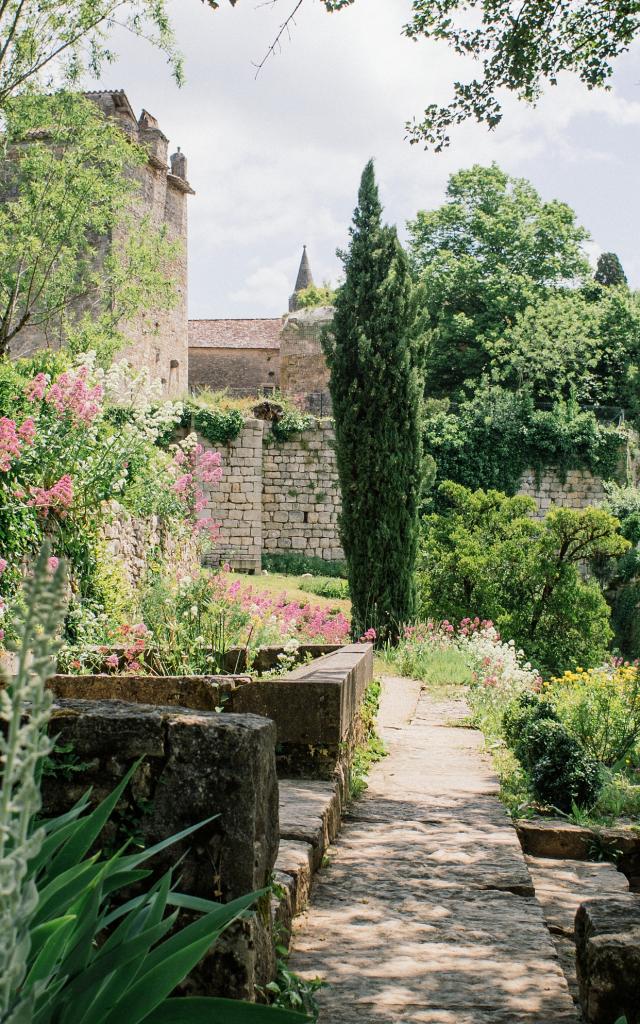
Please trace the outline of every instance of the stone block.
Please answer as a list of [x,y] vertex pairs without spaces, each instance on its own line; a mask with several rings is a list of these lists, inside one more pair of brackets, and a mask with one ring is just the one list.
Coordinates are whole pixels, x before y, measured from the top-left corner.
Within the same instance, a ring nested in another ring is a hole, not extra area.
[[[146,756],[130,792],[124,794],[119,809],[123,818],[143,836],[147,846],[196,823],[208,822],[184,842],[175,844],[154,859],[154,868],[161,873],[180,859],[180,887],[183,892],[205,898],[226,901],[264,887],[269,881],[278,850],[278,790],[275,766],[275,725],[254,715],[226,715],[182,709],[100,700],[59,700],[55,703],[49,731],[72,746],[88,767],[75,787],[58,776],[45,777],[43,788],[45,814],[59,814],[69,807],[81,791],[93,785],[92,798],[96,800],[112,789],[114,783],[138,756]],[[253,998],[255,985],[267,978],[274,965],[268,908],[234,927],[221,945],[206,955],[190,976],[186,986],[193,993]]]
[[640,897],[631,895],[612,898],[598,898],[585,901],[578,909],[575,923],[576,961],[580,1000],[587,1024],[614,1024],[620,1016],[626,1015],[627,1024],[638,1024],[640,1018]]

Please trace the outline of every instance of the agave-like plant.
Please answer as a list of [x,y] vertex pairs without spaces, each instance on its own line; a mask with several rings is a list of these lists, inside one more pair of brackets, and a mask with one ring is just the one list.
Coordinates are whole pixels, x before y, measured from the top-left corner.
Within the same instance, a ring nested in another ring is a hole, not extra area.
[[[111,795],[90,811],[88,793],[65,815],[36,823],[41,804],[39,780],[43,760],[53,746],[47,735],[51,698],[44,685],[53,668],[55,639],[64,611],[64,578],[62,565],[53,571],[45,548],[24,588],[24,611],[16,629],[17,673],[0,692],[0,1024],[193,1024],[300,1024],[309,1017],[267,1006],[209,997],[171,997],[172,992],[231,923],[244,915],[263,893],[254,893],[225,905],[175,892],[171,870],[129,900],[123,892],[141,884],[153,873],[143,865],[157,852],[195,832],[204,822],[133,855],[125,847],[111,857],[91,851],[137,766],[133,766]],[[181,909],[200,915],[183,927],[175,927]]]

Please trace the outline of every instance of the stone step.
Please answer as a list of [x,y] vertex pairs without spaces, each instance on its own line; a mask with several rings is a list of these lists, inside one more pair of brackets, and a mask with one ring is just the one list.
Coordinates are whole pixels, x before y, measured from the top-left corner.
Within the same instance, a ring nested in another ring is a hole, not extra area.
[[576,968],[575,919],[579,906],[586,900],[596,897],[607,896],[613,898],[629,892],[628,880],[612,863],[526,856],[526,861],[535,889],[537,899],[541,906],[573,998],[578,1003],[579,995]]

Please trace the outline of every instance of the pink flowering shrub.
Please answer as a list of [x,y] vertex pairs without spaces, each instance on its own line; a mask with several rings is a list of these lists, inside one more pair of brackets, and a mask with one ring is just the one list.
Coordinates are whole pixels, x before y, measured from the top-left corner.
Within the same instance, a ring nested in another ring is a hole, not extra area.
[[211,542],[215,542],[219,533],[219,524],[214,521],[210,515],[203,514],[208,506],[204,485],[218,484],[222,476],[221,457],[218,452],[207,450],[197,441],[195,435],[191,434],[181,444],[176,446],[169,470],[174,479],[171,489],[178,498],[185,511],[185,515],[197,533]]
[[74,597],[79,602],[96,594],[93,578],[97,564],[97,544],[114,498],[127,507],[129,494],[134,494],[132,515],[156,514],[171,522],[172,535],[186,541],[195,536],[211,543],[219,529],[206,510],[206,493],[216,486],[222,471],[219,453],[203,450],[192,434],[172,455],[157,445],[182,415],[182,405],[164,401],[157,387],[142,373],[135,373],[123,362],[103,371],[88,354],[79,365],[69,366],[65,353],[38,357],[35,373],[32,360],[0,365],[0,399],[0,556],[8,565],[0,590],[10,623],[12,598],[20,583],[21,567],[47,535],[57,555],[64,555],[70,566]]
[[190,576],[177,573],[159,576],[143,594],[142,609],[144,622],[149,631],[147,638],[147,661],[166,674],[219,671],[222,655],[231,647],[247,648],[250,659],[262,645],[311,642],[338,645],[349,641],[350,623],[343,613],[309,601],[292,601],[286,594],[276,595],[230,578],[226,572],[215,574],[203,571]]

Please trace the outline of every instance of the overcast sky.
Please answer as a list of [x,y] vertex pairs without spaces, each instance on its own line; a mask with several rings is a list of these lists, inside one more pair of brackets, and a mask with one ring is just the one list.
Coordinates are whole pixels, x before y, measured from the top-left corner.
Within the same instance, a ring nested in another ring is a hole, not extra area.
[[453,79],[469,77],[469,68],[443,45],[405,40],[400,31],[410,12],[410,0],[360,0],[343,12],[327,15],[318,0],[305,0],[290,37],[256,79],[253,62],[259,61],[294,0],[241,0],[233,11],[226,1],[216,14],[197,0],[171,0],[169,5],[186,63],[186,85],[178,89],[162,56],[132,37],[117,38],[118,60],[101,79],[104,87],[125,89],[136,112],[144,107],[157,117],[173,151],[178,144],[186,154],[195,195],[189,201],[190,317],[270,317],[283,313],[294,282],[303,243],[307,244],[315,281],[337,281],[341,269],[334,251],[345,243],[362,167],[374,156],[386,219],[400,227],[420,209],[441,204],[449,174],[458,169],[494,160],[509,173],[529,178],[545,199],[558,198],[571,204],[591,235],[590,257],[605,249],[618,252],[632,285],[640,287],[640,191],[638,180],[640,117],[640,73],[637,48],[619,62],[611,93],[591,92],[571,78],[549,92],[535,111],[508,98],[503,124],[495,133],[471,124],[454,132],[451,149],[438,156],[404,142],[404,123],[433,101],[447,101]]

